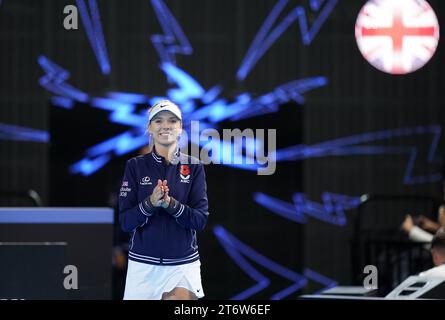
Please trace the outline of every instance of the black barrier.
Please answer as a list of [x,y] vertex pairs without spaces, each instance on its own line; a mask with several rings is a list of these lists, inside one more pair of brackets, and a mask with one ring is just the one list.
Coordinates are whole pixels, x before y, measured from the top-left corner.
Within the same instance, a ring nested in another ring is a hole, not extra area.
[[113,210],[108,208],[0,208],[0,299],[111,299],[111,262],[113,219]]

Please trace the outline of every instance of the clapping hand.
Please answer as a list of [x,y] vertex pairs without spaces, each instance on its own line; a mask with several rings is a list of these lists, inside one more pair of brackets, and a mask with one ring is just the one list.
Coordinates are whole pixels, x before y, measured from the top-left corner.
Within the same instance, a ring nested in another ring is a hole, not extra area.
[[170,203],[169,189],[167,185],[167,180],[161,181],[163,180],[158,179],[158,182],[152,193],[151,197],[150,195],[150,200],[151,204],[155,207],[160,207],[167,208]]
[[167,208],[169,206],[171,198],[170,199],[169,193],[169,189],[167,185],[167,180],[164,180],[162,183],[162,187],[164,194],[163,201],[161,205],[163,208]]

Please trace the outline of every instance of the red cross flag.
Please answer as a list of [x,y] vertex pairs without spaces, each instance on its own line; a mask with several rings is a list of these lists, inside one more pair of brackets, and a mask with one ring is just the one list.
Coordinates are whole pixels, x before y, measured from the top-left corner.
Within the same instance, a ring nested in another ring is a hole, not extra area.
[[392,74],[404,74],[412,72],[424,66],[433,56],[437,48],[439,37],[439,26],[437,18],[431,6],[424,0],[370,0],[364,5],[359,14],[356,22],[355,31],[356,40],[360,51],[366,60],[379,70]]

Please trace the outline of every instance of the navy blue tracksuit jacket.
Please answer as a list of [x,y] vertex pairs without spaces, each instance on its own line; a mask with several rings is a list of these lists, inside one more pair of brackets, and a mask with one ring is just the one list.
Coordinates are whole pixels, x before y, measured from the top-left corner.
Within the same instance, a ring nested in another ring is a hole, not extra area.
[[[128,259],[143,263],[159,265],[176,265],[190,263],[199,259],[196,231],[200,231],[205,227],[208,217],[208,203],[204,167],[202,163],[193,164],[190,156],[177,152],[176,156],[180,158],[178,164],[168,163],[153,151],[145,155],[136,157],[127,161],[119,198],[119,218],[122,229],[126,232],[132,232]],[[159,179],[168,181],[169,194],[172,198],[169,208],[153,207],[149,199]]]

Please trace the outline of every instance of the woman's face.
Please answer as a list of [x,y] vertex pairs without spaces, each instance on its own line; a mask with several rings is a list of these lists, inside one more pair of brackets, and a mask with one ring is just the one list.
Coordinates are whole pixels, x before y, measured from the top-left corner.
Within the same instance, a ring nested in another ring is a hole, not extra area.
[[182,124],[180,120],[172,113],[168,111],[161,111],[151,120],[148,129],[149,133],[152,134],[153,139],[154,143],[159,144],[165,146],[169,146],[177,142],[178,138],[182,132]]

